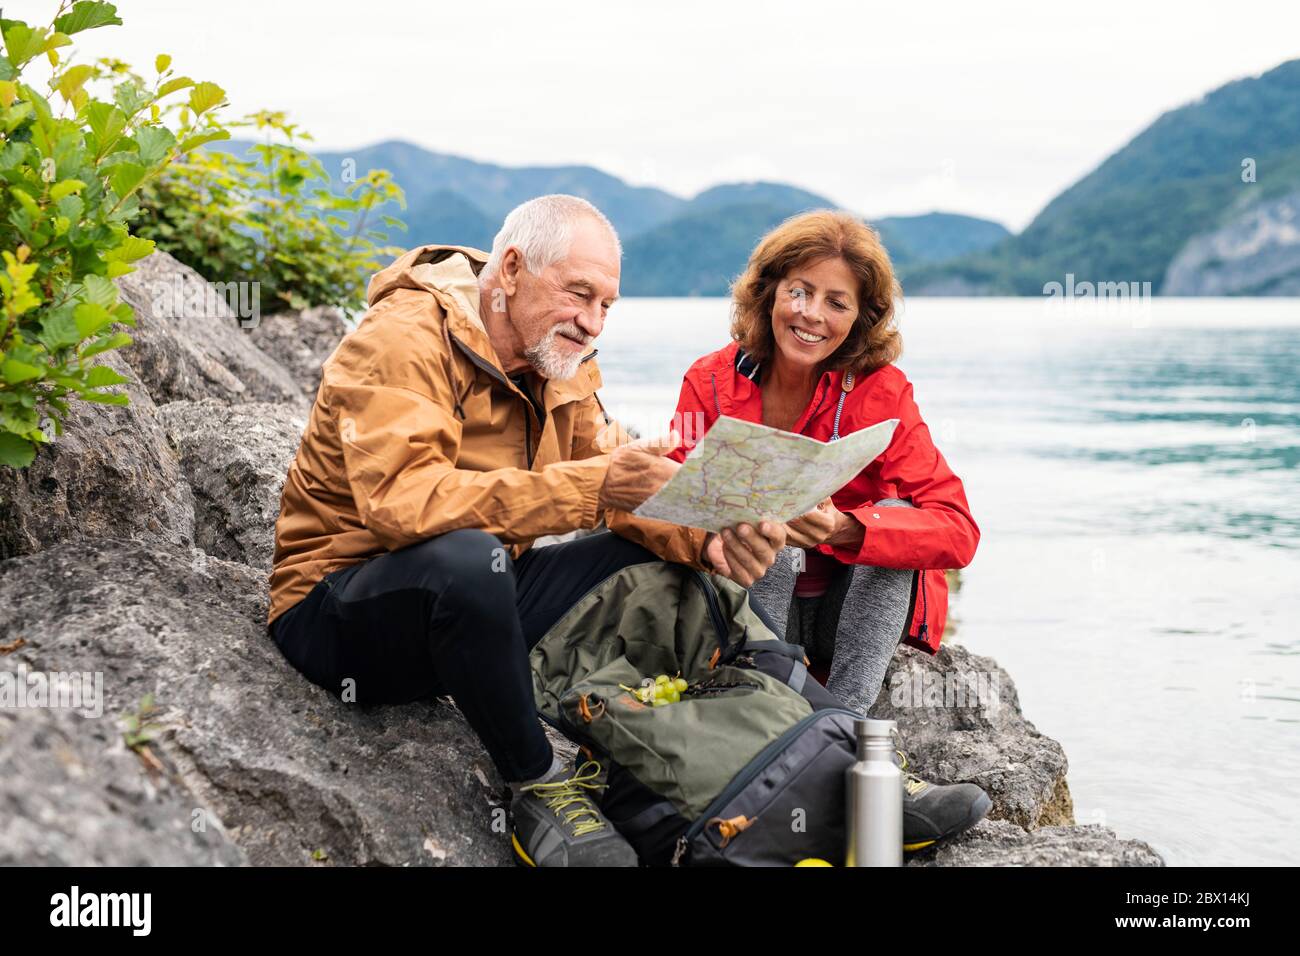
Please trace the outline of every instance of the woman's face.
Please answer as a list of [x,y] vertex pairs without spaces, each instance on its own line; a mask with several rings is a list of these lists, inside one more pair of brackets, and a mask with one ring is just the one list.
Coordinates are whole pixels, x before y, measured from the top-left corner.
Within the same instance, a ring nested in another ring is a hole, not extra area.
[[782,361],[801,366],[817,366],[834,353],[847,337],[858,315],[858,279],[843,258],[833,257],[794,267],[779,282],[772,311],[772,329],[778,352]]

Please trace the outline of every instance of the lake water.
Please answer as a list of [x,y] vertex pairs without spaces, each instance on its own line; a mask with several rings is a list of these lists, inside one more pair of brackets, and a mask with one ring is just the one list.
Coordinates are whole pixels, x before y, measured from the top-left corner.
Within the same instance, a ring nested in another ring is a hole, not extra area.
[[[914,299],[899,315],[906,350],[901,361],[937,445],[964,482],[983,538],[953,604],[959,643],[997,659],[1015,680],[1025,716],[1065,748],[1077,819],[1148,841],[1172,864],[1295,864],[1300,857],[1300,534],[1300,300],[1157,300],[1112,307],[1022,299]],[[598,345],[608,411],[645,432],[661,432],[675,406],[682,374],[691,361],[727,342],[727,299],[635,299],[616,302]]]

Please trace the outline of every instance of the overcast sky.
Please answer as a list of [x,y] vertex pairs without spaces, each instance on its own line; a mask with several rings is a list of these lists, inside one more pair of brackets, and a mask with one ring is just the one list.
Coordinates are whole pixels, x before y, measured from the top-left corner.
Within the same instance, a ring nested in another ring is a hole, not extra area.
[[[178,73],[219,82],[236,112],[285,108],[328,149],[346,149],[396,137],[436,150],[507,165],[591,164],[636,184],[654,185],[685,196],[723,181],[772,179],[804,187],[869,216],[947,210],[994,218],[1018,230],[1051,198],[1158,116],[1232,79],[1257,74],[1300,54],[1300,2],[998,2],[782,3],[657,0],[653,3],[370,0],[118,0],[124,24],[81,35],[87,54],[118,56],[145,69],[158,51],[172,53]],[[9,1],[4,14],[47,22],[56,2]]]

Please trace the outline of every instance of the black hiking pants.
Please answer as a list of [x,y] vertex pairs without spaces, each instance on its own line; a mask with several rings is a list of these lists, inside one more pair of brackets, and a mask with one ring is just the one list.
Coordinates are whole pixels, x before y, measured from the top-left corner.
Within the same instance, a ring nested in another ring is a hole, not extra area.
[[329,573],[308,595],[272,623],[272,637],[288,661],[308,679],[342,698],[361,704],[401,703],[450,694],[508,782],[540,777],[551,766],[552,748],[537,719],[527,653],[556,621],[595,585],[626,566],[660,560],[655,554],[608,531],[560,544],[527,550],[515,561],[495,535],[466,528]]

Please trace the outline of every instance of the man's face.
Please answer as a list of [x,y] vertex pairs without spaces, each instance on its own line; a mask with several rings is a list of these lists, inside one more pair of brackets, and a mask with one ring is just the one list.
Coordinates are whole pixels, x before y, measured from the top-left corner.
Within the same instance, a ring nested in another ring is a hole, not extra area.
[[520,265],[513,273],[516,288],[510,299],[509,316],[522,347],[522,354],[543,378],[560,380],[573,378],[591,343],[601,332],[608,308],[618,296],[620,263],[609,236],[597,222],[584,218],[575,224],[571,247],[567,256],[533,275]]

